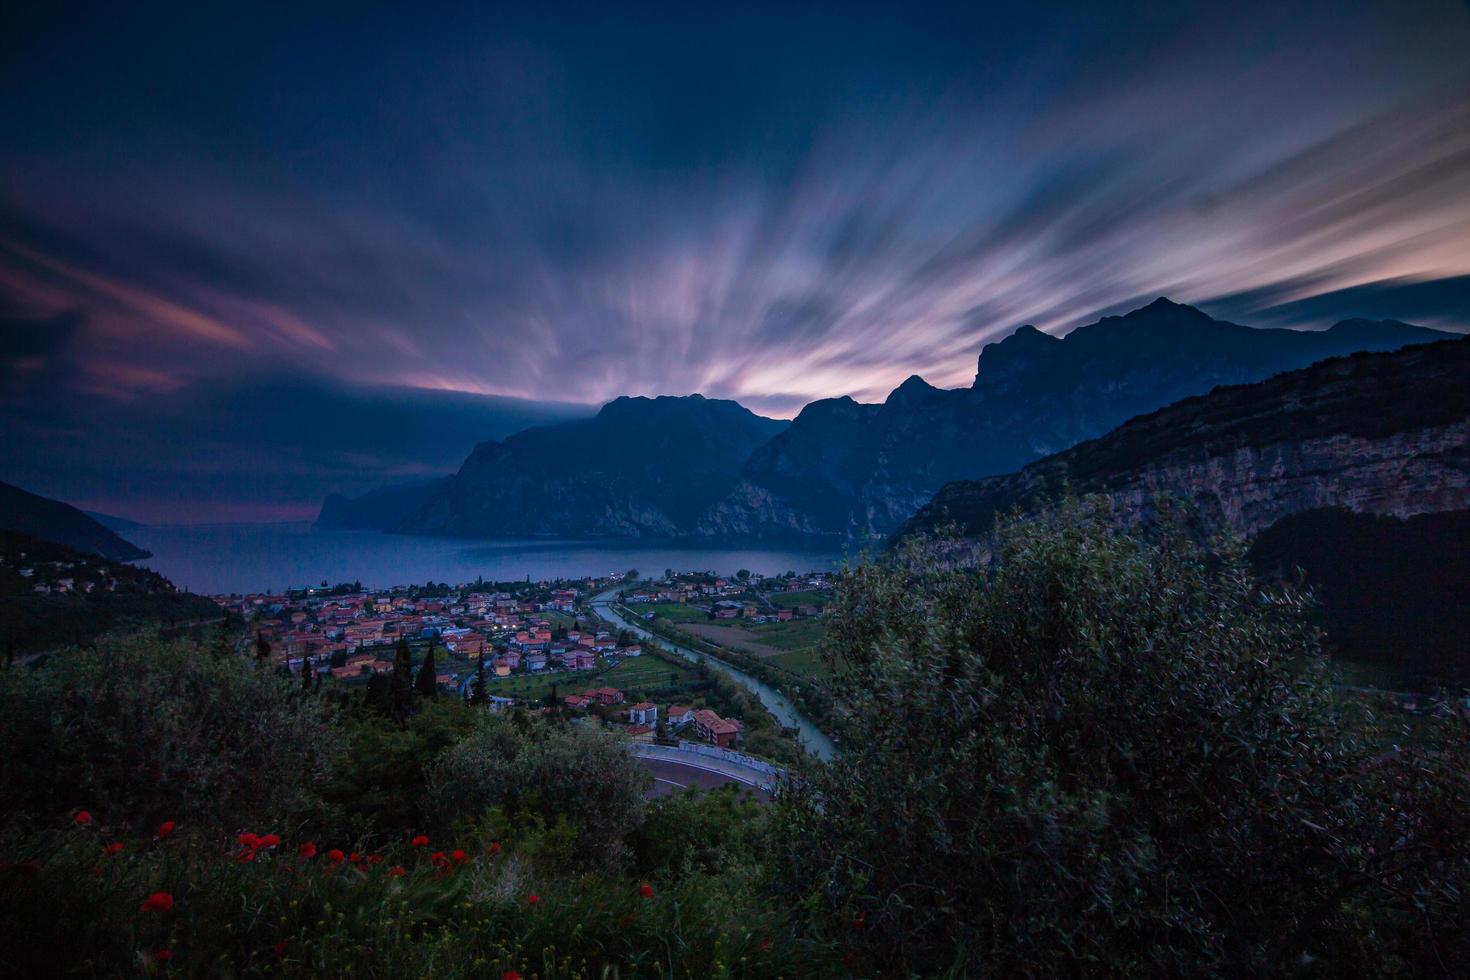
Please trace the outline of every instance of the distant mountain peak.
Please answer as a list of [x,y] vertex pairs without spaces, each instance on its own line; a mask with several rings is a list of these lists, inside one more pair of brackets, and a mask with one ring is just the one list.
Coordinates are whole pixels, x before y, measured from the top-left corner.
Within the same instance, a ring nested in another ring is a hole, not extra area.
[[910,376],[897,388],[892,391],[886,400],[886,404],[911,404],[917,400],[926,398],[939,390],[915,373]]

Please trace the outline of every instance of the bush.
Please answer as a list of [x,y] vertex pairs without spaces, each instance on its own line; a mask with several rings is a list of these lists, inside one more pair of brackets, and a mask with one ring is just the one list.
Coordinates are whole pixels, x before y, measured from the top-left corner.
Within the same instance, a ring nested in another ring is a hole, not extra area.
[[322,778],[335,760],[338,732],[331,714],[317,699],[301,697],[295,679],[284,680],[235,656],[217,658],[191,641],[160,641],[140,636],[95,651],[67,650],[36,669],[16,668],[0,674],[0,728],[7,736],[6,751],[0,759],[0,790],[9,824],[49,823],[67,810],[83,807],[146,827],[166,818],[232,827],[255,820],[291,821],[320,815]]
[[574,831],[573,857],[589,866],[615,869],[623,856],[624,840],[640,819],[648,776],[636,763],[621,738],[583,725],[557,725],[535,720],[519,726],[509,716],[487,713],[474,732],[445,751],[429,775],[429,805],[440,829],[479,822],[491,808],[500,808],[512,821],[532,817],[551,827],[564,820]]
[[862,566],[846,573],[832,624],[838,734],[847,748],[830,766],[808,770],[779,803],[774,888],[803,907],[811,931],[836,939],[873,972],[925,975],[1198,974],[1292,973],[1315,966],[1335,972],[1361,962],[1414,970],[1464,960],[1468,772],[1464,739],[1443,737],[1430,757],[1378,752],[1371,719],[1336,701],[1321,671],[1314,634],[1302,624],[1303,596],[1258,588],[1232,549],[1214,557],[1166,530],[1156,543],[1114,535],[1103,512],[1087,516],[1074,504],[1049,521],[1002,527],[992,566],[939,572],[954,549],[911,543],[887,567]]

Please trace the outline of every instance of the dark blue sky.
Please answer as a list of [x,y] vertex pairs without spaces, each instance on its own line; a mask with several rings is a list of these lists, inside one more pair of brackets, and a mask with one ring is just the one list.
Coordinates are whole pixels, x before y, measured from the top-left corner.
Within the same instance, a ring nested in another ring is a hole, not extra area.
[[[911,372],[945,386],[968,382],[979,347],[1028,321],[1054,333],[1162,294],[1246,323],[1316,327],[1360,312],[1464,330],[1470,308],[1470,11],[1462,1],[1377,3],[831,5],[601,5],[594,11],[548,6],[334,5],[10,4],[0,16],[0,400],[10,441],[43,444],[0,476],[143,515],[158,488],[88,471],[76,457],[107,420],[199,411],[201,390],[262,391],[278,381],[366,398],[383,385],[591,404],[625,393],[707,393],[788,417],[813,398],[844,393],[876,400]],[[354,444],[353,459],[252,498],[255,516],[296,514],[325,489],[358,489],[378,462],[398,476],[450,466],[459,448],[391,464]],[[181,492],[170,511],[226,517],[239,502]],[[66,462],[45,455],[64,438],[78,440]]]

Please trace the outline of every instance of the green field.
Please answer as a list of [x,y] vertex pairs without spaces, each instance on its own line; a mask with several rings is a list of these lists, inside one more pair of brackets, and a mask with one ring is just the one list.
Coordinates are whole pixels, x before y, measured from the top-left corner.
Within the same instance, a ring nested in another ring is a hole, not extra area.
[[814,590],[802,590],[802,591],[768,594],[767,597],[772,604],[780,608],[794,608],[800,605],[813,605],[824,607],[831,602],[831,596]]
[[545,699],[555,684],[559,697],[584,691],[588,688],[610,686],[626,691],[652,690],[682,685],[692,680],[694,675],[683,666],[646,653],[640,657],[627,659],[613,668],[586,671],[527,674],[515,674],[506,678],[486,677],[486,692],[491,695],[529,700]]
[[831,676],[832,672],[822,661],[817,647],[807,648],[770,657],[767,662],[780,666],[794,673],[813,678],[823,678]]
[[634,605],[627,607],[640,617],[652,612],[659,618],[675,623],[702,622],[709,620],[706,611],[684,604],[667,602]]
[[794,652],[813,647],[825,639],[827,632],[826,621],[819,617],[783,622],[747,625],[743,627],[756,636],[761,642],[785,651]]
[[625,690],[655,689],[683,684],[693,677],[691,671],[677,664],[646,654],[640,657],[627,659],[603,675],[598,686],[610,686]]

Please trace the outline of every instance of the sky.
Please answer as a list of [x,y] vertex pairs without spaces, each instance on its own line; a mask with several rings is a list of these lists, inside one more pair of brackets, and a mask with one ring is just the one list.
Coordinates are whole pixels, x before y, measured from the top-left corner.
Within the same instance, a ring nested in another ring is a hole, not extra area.
[[355,491],[452,470],[476,440],[591,408],[620,394],[706,394],[785,418],[820,396],[878,400],[911,373],[944,387],[969,383],[980,347],[1028,322],[1055,334],[1165,295],[1248,325],[1320,328],[1350,316],[1393,317],[1460,331],[1470,325],[1470,9],[1463,0],[1301,3],[603,5],[9,4],[0,15],[0,419],[0,480],[152,522],[309,517],[327,490]]

